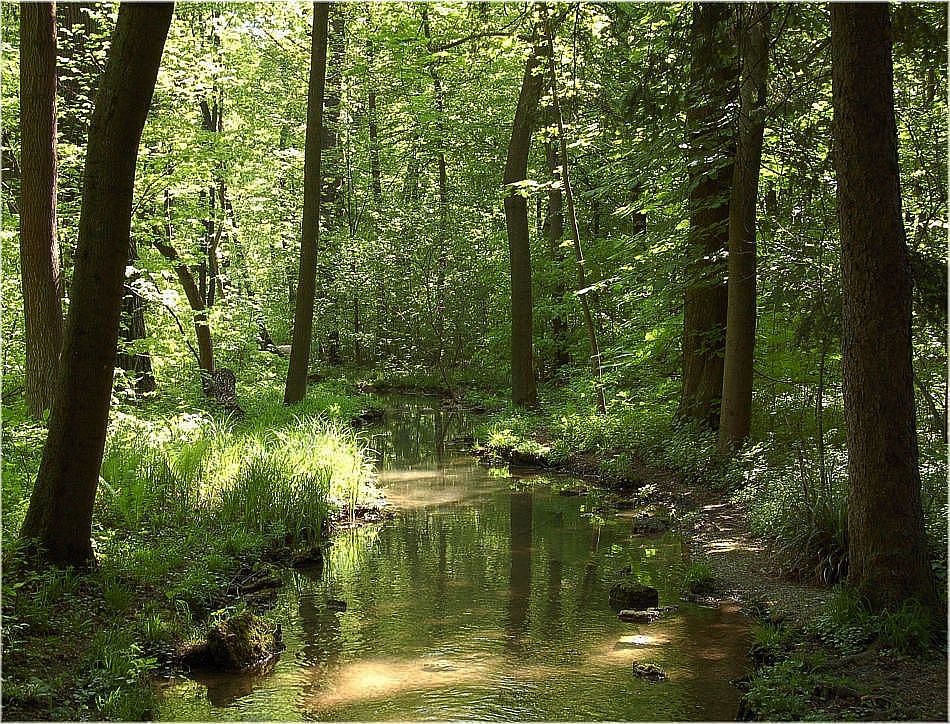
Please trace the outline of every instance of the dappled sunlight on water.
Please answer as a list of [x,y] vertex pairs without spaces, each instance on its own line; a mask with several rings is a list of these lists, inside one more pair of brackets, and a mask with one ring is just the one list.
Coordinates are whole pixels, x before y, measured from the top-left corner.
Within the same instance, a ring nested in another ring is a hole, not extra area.
[[[414,424],[391,427],[372,438],[382,466],[381,480],[399,514],[385,525],[340,532],[327,552],[324,572],[289,571],[273,616],[281,622],[287,647],[270,672],[178,682],[167,687],[158,716],[165,719],[216,720],[254,719],[385,720],[481,719],[486,720],[716,720],[733,718],[739,694],[728,682],[744,674],[749,624],[734,608],[708,609],[679,602],[684,550],[676,535],[633,538],[628,521],[609,517],[602,523],[587,515],[584,496],[560,496],[540,487],[488,472],[464,456],[452,455],[437,441],[468,433],[463,419],[431,410],[411,415]],[[659,589],[661,605],[680,605],[680,610],[650,625],[624,624],[608,606],[607,592],[619,569],[628,567],[644,583]],[[666,682],[646,682],[632,675],[634,661],[654,663],[669,673]]]

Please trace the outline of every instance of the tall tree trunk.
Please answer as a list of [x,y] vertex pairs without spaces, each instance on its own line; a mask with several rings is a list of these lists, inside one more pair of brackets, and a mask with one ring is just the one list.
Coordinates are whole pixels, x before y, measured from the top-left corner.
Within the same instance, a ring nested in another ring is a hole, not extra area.
[[749,435],[751,426],[754,351],[756,323],[756,209],[766,111],[769,34],[771,6],[763,2],[736,6],[741,63],[740,104],[735,164],[729,205],[728,278],[728,308],[718,447],[720,453],[729,454],[735,451]]
[[554,31],[549,17],[545,25],[547,45],[546,51],[551,87],[551,93],[559,140],[561,160],[561,178],[568,209],[568,214],[576,258],[579,295],[590,347],[590,358],[598,407],[601,414],[606,414],[606,401],[602,375],[602,359],[596,330],[588,298],[589,294],[586,273],[586,264],[580,238],[580,234],[571,180],[567,142],[559,96],[553,46]]
[[735,150],[732,110],[736,102],[738,74],[730,28],[733,10],[731,4],[706,2],[692,5],[691,47],[692,51],[686,118],[689,165],[689,213],[687,287],[685,292],[682,361],[682,390],[677,416],[686,419],[694,419],[711,428],[719,425],[719,401],[722,390],[727,301],[725,254],[728,243],[729,200]]
[[[444,378],[443,359],[446,345],[444,324],[445,314],[445,284],[447,260],[448,210],[447,168],[444,148],[446,142],[444,89],[434,61],[428,64],[429,75],[432,80],[437,118],[437,137],[438,151],[437,155],[439,220],[438,241],[438,258],[433,327],[439,346],[437,364]],[[427,5],[423,3],[422,10],[423,32],[427,42],[427,50],[432,54],[433,48]]]
[[912,286],[902,213],[893,90],[892,35],[888,4],[832,4],[831,15],[835,159],[841,244],[843,390],[849,459],[849,582],[875,610],[894,609],[913,597],[937,613],[937,597],[924,534],[913,384],[911,326]]
[[121,307],[123,279],[129,248],[134,179],[138,147],[154,87],[173,8],[173,3],[122,3],[119,8],[117,24],[91,122],[83,188],[83,198],[71,298],[56,396],[53,402],[42,460],[21,533],[22,538],[35,539],[51,562],[80,565],[92,560],[91,533],[92,514],[106,434]]
[[536,42],[527,58],[509,143],[503,180],[508,192],[504,200],[504,206],[511,267],[511,379],[513,404],[520,406],[534,406],[538,402],[533,365],[533,318],[532,277],[527,203],[525,197],[511,186],[526,179],[532,132],[536,121],[537,109],[544,83],[543,74],[539,71],[545,49],[535,30]]
[[39,419],[52,402],[63,337],[62,309],[61,304],[62,284],[57,236],[56,204],[57,192],[56,111],[56,3],[37,2],[20,4],[21,60],[19,65],[21,98],[21,157],[20,250],[25,329],[26,363],[24,386],[27,408],[33,417]]
[[284,397],[284,404],[293,404],[303,399],[306,393],[312,333],[317,261],[317,248],[320,230],[320,219],[322,188],[321,159],[322,154],[323,110],[326,81],[329,2],[315,2],[313,6],[313,23],[304,168],[304,203],[301,242],[301,251],[290,361]]

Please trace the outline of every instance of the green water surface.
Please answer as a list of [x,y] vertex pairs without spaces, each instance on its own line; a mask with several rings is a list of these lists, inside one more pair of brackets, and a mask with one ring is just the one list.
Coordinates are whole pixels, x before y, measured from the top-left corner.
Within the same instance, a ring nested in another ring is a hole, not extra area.
[[[750,624],[734,607],[704,608],[679,602],[684,550],[676,535],[646,538],[631,535],[629,516],[592,517],[590,497],[557,495],[547,486],[486,470],[452,447],[452,440],[467,434],[465,417],[440,411],[437,402],[400,401],[401,411],[371,435],[387,497],[400,512],[386,524],[342,532],[334,538],[323,574],[289,572],[273,615],[281,622],[286,649],[270,670],[250,675],[205,676],[168,682],[157,718],[171,720],[651,720],[729,720],[737,714],[738,692],[729,682],[745,674]],[[660,590],[660,605],[680,605],[675,615],[647,626],[621,622],[607,604],[607,592],[618,570],[629,566],[641,581]],[[642,681],[632,674],[634,662],[654,662],[668,674],[663,682]]]

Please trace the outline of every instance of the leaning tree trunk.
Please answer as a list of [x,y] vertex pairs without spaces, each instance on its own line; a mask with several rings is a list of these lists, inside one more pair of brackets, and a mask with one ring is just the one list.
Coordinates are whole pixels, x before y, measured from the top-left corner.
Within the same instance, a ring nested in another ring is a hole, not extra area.
[[[552,301],[556,311],[551,322],[551,335],[554,345],[552,368],[556,370],[570,363],[571,359],[567,344],[567,330],[562,310],[564,302],[565,286],[561,273],[563,258],[561,245],[564,229],[563,204],[563,194],[561,188],[552,186],[547,193],[547,209],[542,228],[546,236],[551,260],[555,267],[556,279]],[[546,140],[545,145],[545,156],[552,181],[556,177],[560,164],[557,144],[552,140]]]
[[124,275],[129,247],[134,179],[139,142],[154,89],[159,64],[174,5],[170,3],[121,3],[117,24],[92,118],[85,169],[75,268],[61,364],[42,461],[20,536],[36,540],[50,561],[66,564],[85,564],[94,558],[91,537],[92,512],[106,435],[118,333]]
[[546,25],[547,57],[553,108],[557,128],[561,158],[561,179],[565,195],[577,266],[578,291],[590,348],[590,357],[599,413],[606,414],[606,401],[602,370],[602,359],[596,330],[588,299],[589,294],[586,273],[586,264],[581,243],[579,228],[572,187],[566,137],[558,90],[557,75],[554,59],[553,40],[554,32],[549,19]]
[[677,417],[699,421],[712,429],[719,425],[719,401],[722,390],[727,301],[725,254],[728,243],[729,199],[735,143],[731,110],[735,106],[738,74],[730,28],[733,9],[728,3],[696,3],[692,9],[691,46],[692,50],[686,118],[689,165],[689,213],[687,285],[684,298],[682,356],[682,388]]
[[62,309],[61,305],[62,283],[56,231],[57,165],[56,138],[56,3],[20,3],[21,48],[20,77],[21,101],[21,159],[20,250],[25,329],[26,364],[24,385],[27,408],[33,417],[39,419],[52,403],[63,335]]
[[911,326],[912,286],[901,207],[900,183],[893,90],[892,36],[888,4],[831,4],[831,15],[835,159],[841,244],[843,390],[849,459],[849,582],[875,610],[896,609],[913,597],[937,613],[937,599],[923,524],[913,383]]
[[307,122],[305,143],[304,198],[300,261],[290,361],[284,397],[284,404],[293,404],[303,399],[306,393],[313,325],[313,310],[316,280],[317,248],[320,229],[320,216],[322,188],[321,159],[322,154],[323,108],[326,82],[327,46],[329,3],[315,2],[313,8],[313,24]]
[[738,28],[742,70],[736,155],[729,207],[728,276],[728,308],[718,448],[720,453],[728,454],[736,450],[750,434],[753,385],[753,367],[756,321],[756,208],[766,109],[769,32],[771,8],[767,2],[737,5],[740,20]]
[[537,41],[527,58],[509,143],[503,179],[508,192],[504,200],[504,205],[511,266],[511,379],[513,404],[520,406],[534,406],[537,402],[537,393],[533,367],[533,317],[532,278],[527,200],[513,185],[525,180],[533,130],[544,80],[540,70],[544,46]]

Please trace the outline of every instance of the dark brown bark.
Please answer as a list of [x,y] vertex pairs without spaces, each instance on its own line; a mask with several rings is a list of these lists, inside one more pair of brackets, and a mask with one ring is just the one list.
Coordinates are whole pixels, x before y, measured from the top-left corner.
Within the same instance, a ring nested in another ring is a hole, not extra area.
[[510,186],[526,180],[528,159],[538,106],[544,83],[544,76],[539,71],[545,50],[544,44],[538,39],[527,58],[509,143],[503,181],[508,190],[504,204],[511,270],[511,379],[513,404],[520,406],[534,406],[538,401],[533,365],[533,312],[531,260],[528,215],[526,198]]
[[92,513],[105,441],[116,351],[124,274],[129,248],[133,187],[138,146],[154,87],[174,4],[123,3],[119,8],[117,25],[92,118],[85,169],[77,251],[61,366],[40,468],[20,536],[36,540],[52,562],[81,565],[92,560],[91,533]]
[[103,40],[98,17],[95,13],[97,2],[58,2],[56,10],[59,34],[59,55],[62,60],[58,89],[62,103],[60,114],[61,122],[59,132],[64,142],[85,147],[89,126],[91,105],[88,101],[93,99],[102,69],[96,60],[96,53],[102,49]]
[[[436,142],[438,149],[436,156],[438,176],[438,207],[439,211],[438,244],[438,263],[432,324],[438,344],[436,364],[444,377],[443,360],[446,346],[445,333],[445,284],[447,260],[448,210],[448,194],[446,158],[444,148],[446,140],[444,87],[435,62],[428,63],[428,71],[432,81],[437,119],[437,137]],[[434,53],[427,5],[422,4],[422,21],[423,33],[427,43],[427,50]]]
[[304,170],[304,201],[299,272],[290,362],[284,398],[284,404],[292,404],[303,399],[306,393],[313,325],[314,302],[316,286],[317,249],[319,237],[322,183],[321,167],[324,95],[326,84],[328,19],[329,3],[315,2],[313,8],[313,23]]
[[730,29],[733,7],[726,3],[696,3],[692,10],[691,44],[692,52],[686,117],[690,183],[687,279],[683,311],[682,388],[677,417],[696,420],[712,428],[718,428],[727,309],[725,254],[728,242],[729,199],[735,143],[731,110],[736,101],[738,72]]
[[913,597],[936,612],[937,597],[924,534],[913,385],[911,325],[912,286],[902,213],[893,90],[892,38],[888,4],[832,4],[831,11],[835,160],[841,245],[843,391],[849,460],[849,582],[875,610],[896,609]]
[[62,283],[56,231],[57,163],[56,140],[56,3],[20,3],[21,61],[19,65],[21,98],[21,155],[20,250],[25,329],[26,363],[24,386],[27,407],[32,417],[41,418],[52,402],[63,337],[62,305]]
[[739,43],[741,60],[740,103],[736,154],[729,207],[728,274],[728,307],[718,447],[720,453],[728,454],[736,450],[750,434],[751,424],[753,384],[753,366],[756,324],[756,212],[767,97],[768,50],[771,6],[767,3],[752,3],[737,6]]

